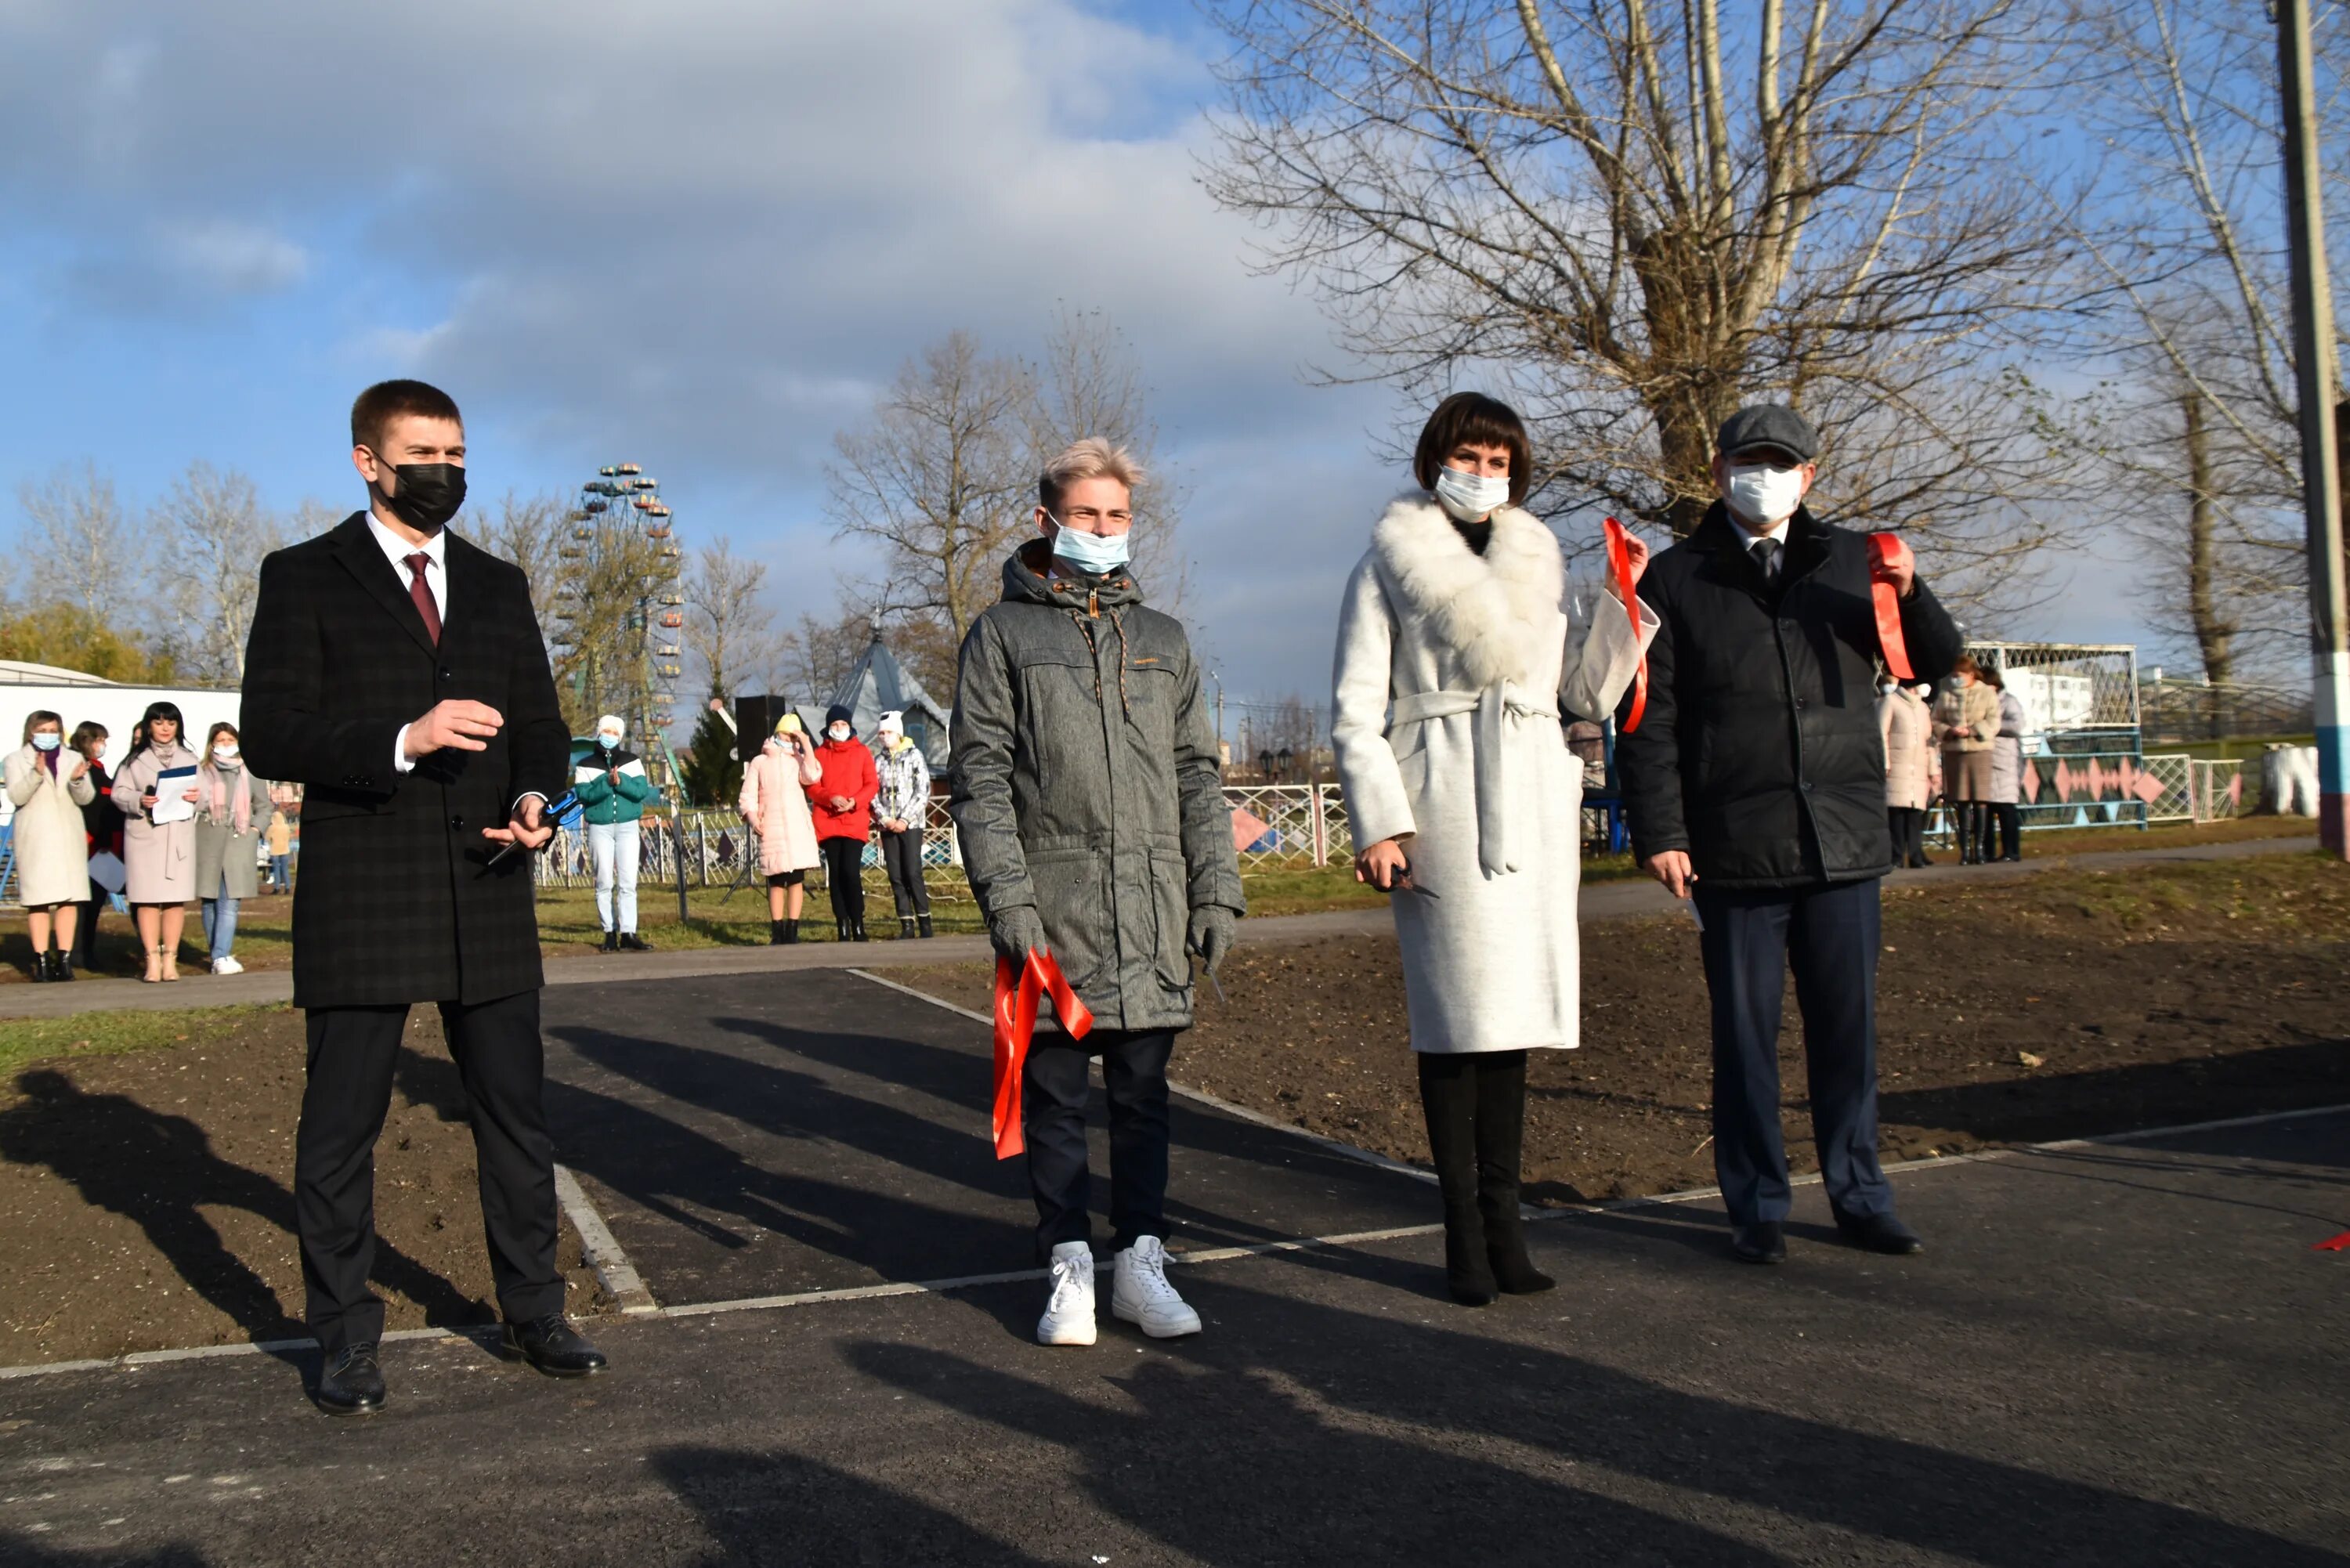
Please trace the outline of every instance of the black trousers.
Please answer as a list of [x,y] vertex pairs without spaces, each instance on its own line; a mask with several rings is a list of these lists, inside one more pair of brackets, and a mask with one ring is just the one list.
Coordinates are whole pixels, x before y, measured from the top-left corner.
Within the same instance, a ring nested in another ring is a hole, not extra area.
[[1896,866],[1916,866],[1923,860],[1923,833],[1926,812],[1919,808],[1888,807],[1887,814]]
[[[1990,808],[1994,831],[1988,838],[1998,845],[1997,854],[2002,857],[2021,855],[2020,805],[2012,803],[1994,803]],[[1991,853],[1987,846],[1986,856]]]
[[1169,1093],[1166,1072],[1177,1034],[1172,1031],[1125,1032],[1097,1029],[1082,1042],[1040,1032],[1032,1042],[1024,1079],[1023,1125],[1031,1187],[1038,1212],[1037,1246],[1040,1262],[1058,1242],[1091,1241],[1087,1111],[1090,1096],[1088,1058],[1101,1056],[1108,1108],[1111,1186],[1109,1217],[1118,1251],[1143,1236],[1167,1237],[1164,1204],[1170,1168]]
[[1836,1210],[1853,1215],[1891,1211],[1893,1199],[1878,1160],[1874,1006],[1881,919],[1878,881],[1868,879],[1781,890],[1709,890],[1701,880],[1693,892],[1704,929],[1700,940],[1711,1003],[1714,1147],[1717,1176],[1731,1221],[1741,1225],[1783,1220],[1790,1208],[1790,1187],[1781,1128],[1778,1044],[1786,978],[1792,969],[1804,1028],[1807,1076],[1816,1150],[1828,1199]]
[[843,836],[823,838],[818,845],[824,857],[832,909],[837,922],[850,927],[861,925],[866,907],[861,875],[861,862],[865,841]]
[[900,919],[930,915],[931,908],[922,873],[922,833],[911,827],[896,833],[884,829],[879,834],[883,862],[890,884],[896,912]]
[[[307,1075],[296,1138],[295,1187],[308,1323],[329,1355],[356,1342],[380,1339],[384,1313],[369,1282],[374,1258],[374,1147],[385,1120],[409,1008],[391,1005],[313,1009],[307,1012]],[[556,1265],[556,1210],[551,1144],[542,1107],[543,1058],[536,989],[475,1005],[439,1003],[451,1052],[466,1094],[474,1137],[484,1224],[499,1304],[508,1321],[522,1321],[563,1310],[565,1285]]]

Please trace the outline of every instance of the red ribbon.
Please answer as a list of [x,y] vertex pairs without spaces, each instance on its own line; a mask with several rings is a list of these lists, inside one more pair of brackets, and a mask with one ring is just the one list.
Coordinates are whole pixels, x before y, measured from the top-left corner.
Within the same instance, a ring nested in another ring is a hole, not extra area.
[[2346,1231],[2325,1241],[2314,1244],[2312,1250],[2340,1251],[2350,1251],[2350,1231]]
[[1913,669],[1908,656],[1900,621],[1898,593],[1890,574],[1898,566],[1915,566],[1909,547],[1894,533],[1882,532],[1868,535],[1871,556],[1872,595],[1881,652],[1888,669],[1897,680],[1907,683],[1914,680]]
[[993,1135],[999,1160],[1025,1152],[1022,1124],[1022,1094],[1025,1062],[1037,1016],[1040,996],[1048,994],[1064,1029],[1073,1040],[1082,1040],[1093,1027],[1093,1015],[1068,984],[1055,959],[1041,949],[1030,950],[1015,986],[1011,960],[998,955],[994,992]]
[[[1606,543],[1610,570],[1617,589],[1617,596],[1627,614],[1637,646],[1642,627],[1630,564],[1627,529],[1617,519],[1611,516],[1604,518]],[[1627,735],[1637,731],[1644,716],[1648,682],[1648,662],[1643,649],[1637,670],[1629,711],[1618,732]]]

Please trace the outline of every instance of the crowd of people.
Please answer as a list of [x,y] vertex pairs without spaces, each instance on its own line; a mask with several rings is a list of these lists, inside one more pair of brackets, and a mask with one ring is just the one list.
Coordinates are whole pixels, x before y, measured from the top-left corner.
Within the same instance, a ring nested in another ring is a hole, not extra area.
[[1930,682],[1883,681],[1877,709],[1885,766],[1886,809],[1898,864],[1915,867],[1933,864],[1925,852],[1925,826],[1937,798],[1941,799],[1963,865],[2022,860],[2021,817],[2027,713],[1998,669],[1963,654],[1939,696]]
[[103,724],[84,721],[68,737],[59,713],[44,710],[26,715],[21,747],[4,763],[17,898],[26,909],[32,950],[30,974],[36,981],[67,981],[96,965],[99,914],[119,897],[129,909],[140,946],[144,981],[177,981],[187,904],[198,902],[207,969],[219,975],[242,972],[234,952],[240,903],[260,894],[265,857],[272,891],[291,891],[294,830],[286,803],[244,763],[237,726],[223,721],[210,726],[201,755],[183,742],[183,715],[172,701],[155,701],[146,708],[119,768],[109,771],[103,758],[112,736]]
[[828,708],[822,741],[811,740],[796,713],[784,712],[746,768],[737,803],[738,815],[756,837],[769,899],[771,946],[799,943],[806,872],[824,867],[837,940],[868,941],[862,868],[865,847],[878,837],[902,938],[930,938],[935,935],[923,873],[924,832],[931,785],[927,760],[905,731],[902,711],[880,713],[872,746],[859,740],[850,707],[838,703]]

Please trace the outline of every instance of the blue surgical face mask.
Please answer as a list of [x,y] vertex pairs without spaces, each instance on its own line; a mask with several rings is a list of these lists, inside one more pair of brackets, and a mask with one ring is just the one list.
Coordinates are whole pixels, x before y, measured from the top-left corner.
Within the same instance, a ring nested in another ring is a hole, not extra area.
[[1102,575],[1125,566],[1130,561],[1129,535],[1101,535],[1075,530],[1055,519],[1055,528],[1052,547],[1053,554],[1077,570],[1092,575]]
[[619,734],[609,732],[599,732],[597,738],[600,747],[607,750],[615,750],[619,748],[621,739]]
[[37,749],[44,752],[54,751],[59,748],[61,742],[60,734],[54,732],[36,732],[32,738],[32,743]]

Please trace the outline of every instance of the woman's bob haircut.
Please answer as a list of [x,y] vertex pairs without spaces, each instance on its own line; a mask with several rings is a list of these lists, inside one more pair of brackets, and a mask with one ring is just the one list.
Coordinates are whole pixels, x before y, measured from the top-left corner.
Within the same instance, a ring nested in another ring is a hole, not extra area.
[[1530,440],[1521,417],[1508,405],[1479,392],[1459,392],[1446,398],[1435,408],[1419,438],[1413,459],[1413,472],[1421,488],[1432,491],[1445,461],[1464,444],[1502,445],[1509,451],[1510,504],[1523,504],[1533,478]]

